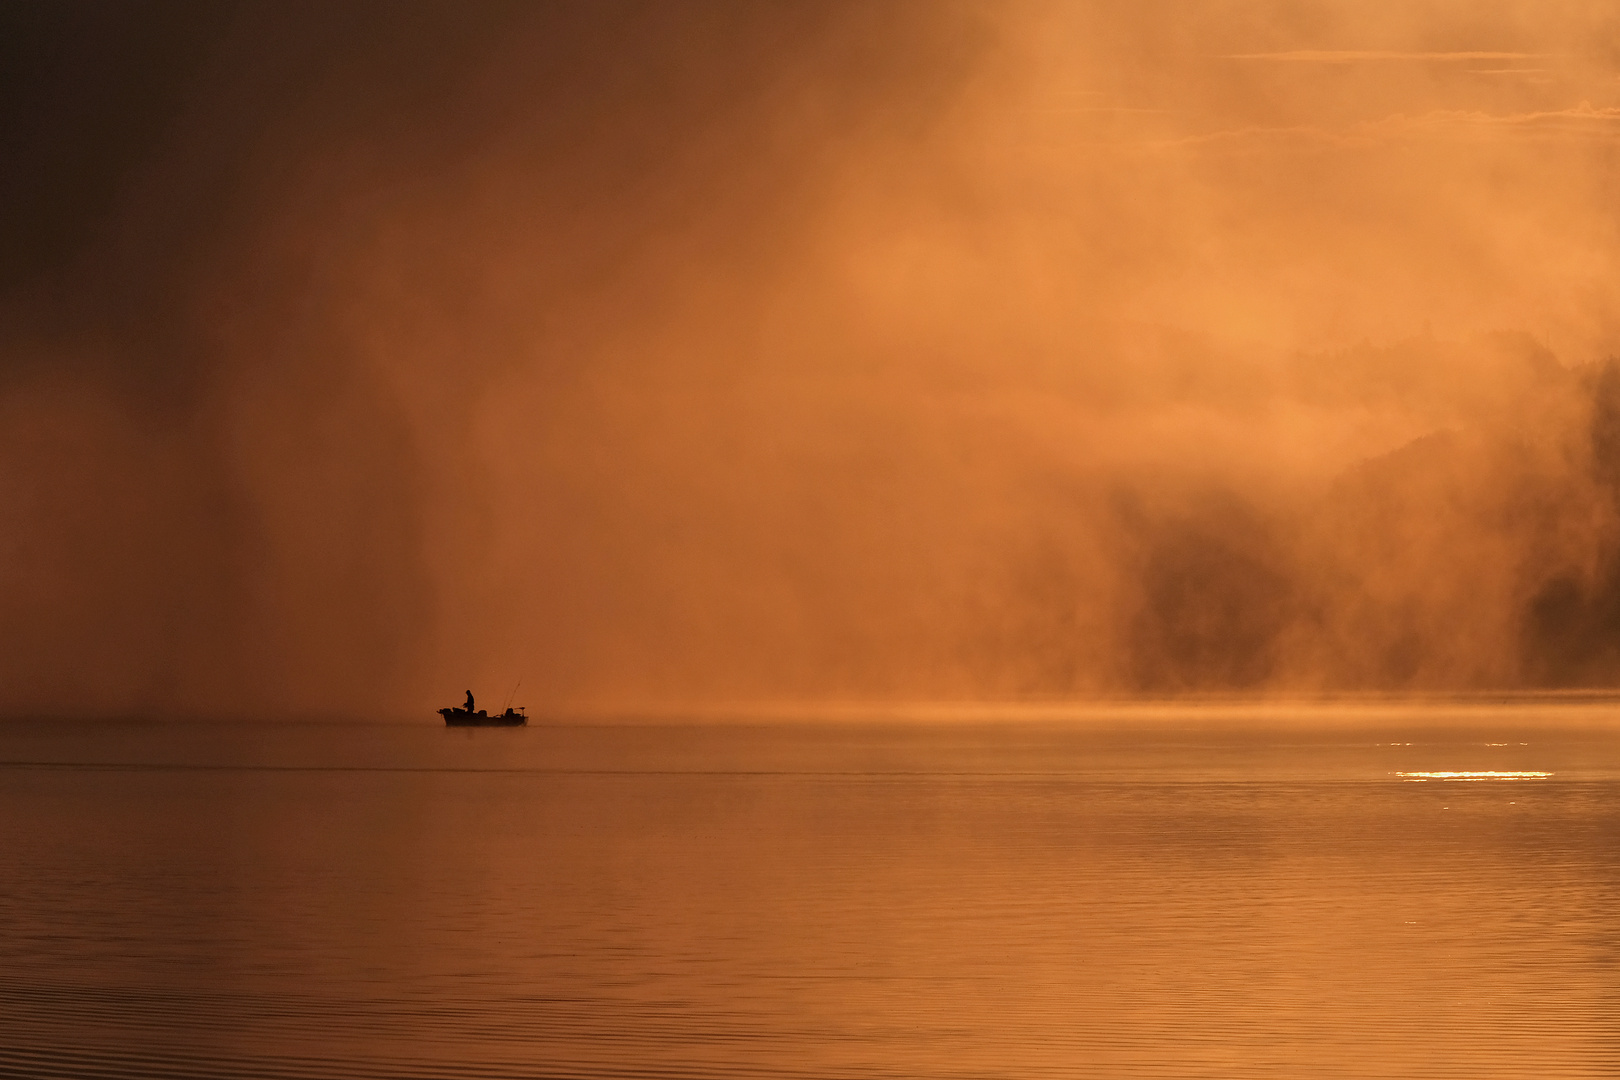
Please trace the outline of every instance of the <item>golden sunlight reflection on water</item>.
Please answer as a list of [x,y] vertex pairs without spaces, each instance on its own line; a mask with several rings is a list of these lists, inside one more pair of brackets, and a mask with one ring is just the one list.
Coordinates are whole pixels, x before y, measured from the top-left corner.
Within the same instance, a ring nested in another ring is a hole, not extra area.
[[[0,1077],[133,1079],[157,1076],[319,1078],[895,1077],[1599,1077],[1620,1073],[1613,943],[1620,938],[1620,734],[1596,725],[1422,729],[1410,720],[1403,730],[1158,724],[1149,730],[1049,724],[619,725],[452,732],[429,725],[0,725]],[[1537,783],[1410,783],[1462,779],[1535,779]]]
[[1487,781],[1494,780],[1507,781],[1547,779],[1554,773],[1539,771],[1507,771],[1487,770],[1485,771],[1434,771],[1412,772],[1397,771],[1395,775],[1407,780],[1420,781],[1433,780],[1456,781]]

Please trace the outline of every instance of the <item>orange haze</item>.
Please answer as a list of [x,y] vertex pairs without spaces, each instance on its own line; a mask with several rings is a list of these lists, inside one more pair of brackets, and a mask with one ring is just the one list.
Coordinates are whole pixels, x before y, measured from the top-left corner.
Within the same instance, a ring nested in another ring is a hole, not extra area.
[[[758,4],[239,4],[235,7],[142,7],[82,65],[42,71],[19,145],[37,161],[24,194],[51,210],[0,299],[0,482],[5,492],[0,708],[71,711],[422,710],[473,688],[488,702],[521,678],[529,705],[639,700],[1008,697],[1201,690],[1454,689],[1615,684],[1620,648],[1620,12],[1574,0]],[[135,130],[112,172],[74,148]],[[118,112],[133,85],[152,103],[137,129]]]

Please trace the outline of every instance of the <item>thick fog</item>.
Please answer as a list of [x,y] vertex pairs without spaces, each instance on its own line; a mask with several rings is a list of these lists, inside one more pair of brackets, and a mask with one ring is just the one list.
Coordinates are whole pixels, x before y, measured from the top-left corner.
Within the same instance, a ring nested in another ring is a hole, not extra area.
[[5,13],[5,251],[0,261],[0,707],[9,712],[409,715],[475,693],[544,708],[596,703],[1058,697],[1147,692],[1468,689],[1614,685],[1620,665],[1620,13],[1583,2],[885,3],[28,3]]

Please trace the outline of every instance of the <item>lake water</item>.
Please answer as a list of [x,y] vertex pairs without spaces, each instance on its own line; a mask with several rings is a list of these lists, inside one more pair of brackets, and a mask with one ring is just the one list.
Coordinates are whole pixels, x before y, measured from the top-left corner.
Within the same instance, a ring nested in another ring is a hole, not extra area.
[[478,731],[384,724],[0,723],[0,1077],[368,1077],[1539,1077],[1620,1075],[1620,704],[1571,702],[1321,709],[1223,707],[864,718],[848,712],[750,723],[560,724]]

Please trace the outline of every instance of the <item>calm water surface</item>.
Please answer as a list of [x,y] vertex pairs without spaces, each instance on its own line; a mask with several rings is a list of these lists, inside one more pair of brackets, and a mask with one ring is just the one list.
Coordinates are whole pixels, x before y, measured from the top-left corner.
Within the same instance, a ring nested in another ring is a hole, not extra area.
[[[417,725],[0,722],[0,1076],[37,1077],[1334,1077],[1620,1076],[1620,707],[1484,709],[1440,724],[1424,709],[1321,724],[1309,716],[1048,720],[566,726],[472,732]],[[1496,773],[1491,779],[1423,779],[1419,773]]]

